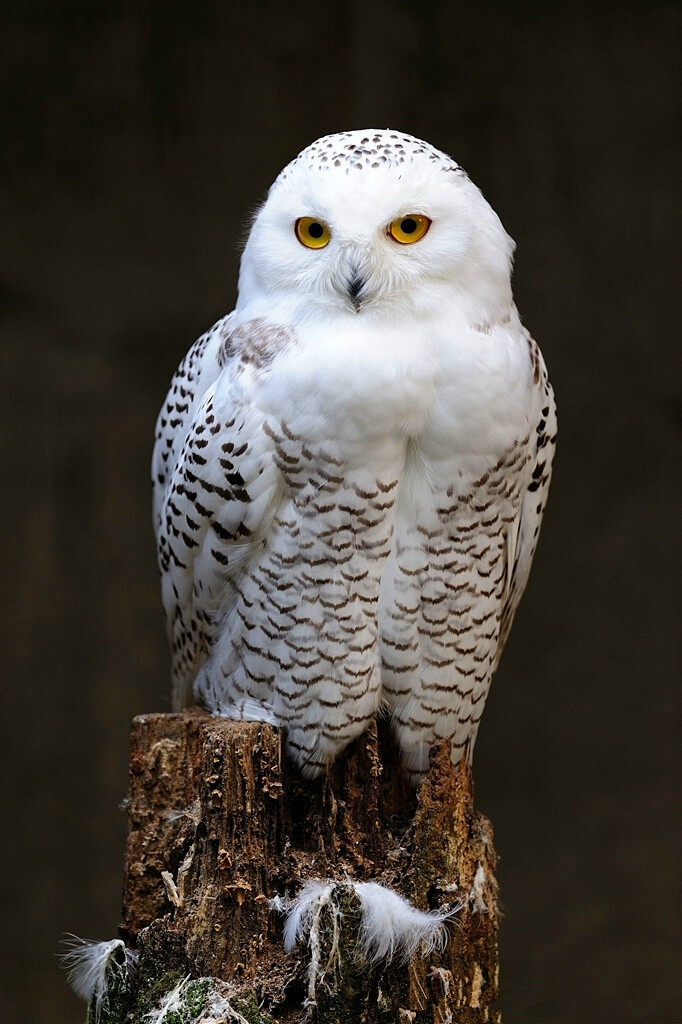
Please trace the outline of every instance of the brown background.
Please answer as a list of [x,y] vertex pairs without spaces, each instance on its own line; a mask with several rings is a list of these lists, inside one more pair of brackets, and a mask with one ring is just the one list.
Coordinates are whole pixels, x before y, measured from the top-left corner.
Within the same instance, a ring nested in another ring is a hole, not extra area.
[[175,365],[194,337],[232,306],[240,238],[249,213],[282,165],[320,134],[351,127],[395,127],[426,139],[458,158],[486,194],[519,244],[514,287],[522,315],[543,347],[560,403],[560,446],[553,491],[532,579],[484,717],[475,762],[478,804],[495,822],[505,916],[501,934],[505,1020],[513,1022],[662,1022],[682,1019],[678,981],[679,704],[677,646],[679,553],[674,514],[678,448],[677,347],[679,343],[676,38],[680,19],[676,3],[426,3],[372,0],[243,3],[3,2],[3,66],[3,649],[3,1021],[60,1024],[83,1019],[54,959],[63,930],[101,939],[116,934],[121,879],[129,722],[134,713],[168,708],[167,662],[150,523],[148,469],[155,416]]

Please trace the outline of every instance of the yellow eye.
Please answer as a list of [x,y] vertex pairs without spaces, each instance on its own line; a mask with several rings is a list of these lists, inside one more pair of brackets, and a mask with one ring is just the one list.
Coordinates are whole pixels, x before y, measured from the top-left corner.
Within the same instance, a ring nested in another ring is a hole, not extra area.
[[313,249],[319,249],[325,247],[329,242],[331,237],[331,233],[327,225],[319,219],[308,217],[300,217],[295,224],[295,232],[298,239],[304,246]]
[[427,232],[431,224],[431,220],[422,214],[411,213],[395,219],[389,226],[388,232],[393,239],[402,244],[410,244],[423,238]]

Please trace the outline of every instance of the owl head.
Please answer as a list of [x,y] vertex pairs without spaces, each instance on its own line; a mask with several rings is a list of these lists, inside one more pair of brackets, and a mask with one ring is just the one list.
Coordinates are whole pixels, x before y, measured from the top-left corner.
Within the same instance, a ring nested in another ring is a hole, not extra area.
[[255,217],[243,255],[240,273],[238,308],[263,299],[270,309],[279,302],[294,307],[297,317],[331,315],[385,319],[410,316],[426,317],[448,304],[471,320],[489,319],[507,311],[512,303],[510,277],[514,243],[477,187],[451,158],[416,138],[390,130],[361,130],[325,136],[305,149],[280,173]]

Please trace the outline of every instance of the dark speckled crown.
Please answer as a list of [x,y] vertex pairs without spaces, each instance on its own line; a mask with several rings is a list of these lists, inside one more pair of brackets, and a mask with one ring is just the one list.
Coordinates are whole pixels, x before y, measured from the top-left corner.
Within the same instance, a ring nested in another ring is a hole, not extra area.
[[406,134],[386,129],[348,131],[322,137],[307,147],[285,167],[276,180],[275,185],[284,182],[295,167],[305,164],[309,170],[326,171],[332,168],[345,168],[347,174],[352,170],[374,169],[384,166],[398,166],[426,158],[434,164],[440,164],[444,172],[465,173],[453,159],[425,142]]

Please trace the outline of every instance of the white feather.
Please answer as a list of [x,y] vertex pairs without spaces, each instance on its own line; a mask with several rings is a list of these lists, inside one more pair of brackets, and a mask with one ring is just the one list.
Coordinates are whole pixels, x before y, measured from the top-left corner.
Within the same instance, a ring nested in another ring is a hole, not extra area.
[[271,903],[274,909],[287,911],[287,916],[284,927],[284,947],[287,952],[291,952],[298,941],[308,936],[311,930],[315,914],[320,907],[328,902],[329,897],[335,886],[335,882],[323,882],[315,880],[306,884],[292,903],[277,896]]
[[411,959],[423,943],[423,955],[444,947],[447,941],[446,923],[461,907],[460,903],[445,911],[424,912],[416,908],[406,899],[387,887],[375,882],[344,882],[314,880],[306,884],[293,902],[277,897],[270,903],[274,909],[287,913],[284,929],[284,948],[289,953],[299,941],[307,941],[311,949],[311,971],[315,962],[315,973],[319,968],[319,929],[322,912],[327,908],[331,914],[333,940],[330,961],[338,954],[338,934],[341,914],[336,897],[339,888],[349,886],[355,891],[361,906],[360,940],[361,954],[366,962],[373,964],[398,958],[404,961]]
[[[270,901],[270,906],[279,912],[287,913],[284,929],[284,946],[286,952],[291,952],[299,941],[306,940],[310,950],[307,997],[303,1005],[309,1010],[316,1005],[318,988],[322,983],[329,987],[328,977],[336,974],[340,964],[339,948],[341,911],[333,896],[337,884],[333,881],[322,882],[314,880],[305,885],[295,900],[277,897]],[[324,964],[321,959],[322,953],[321,924],[326,910],[331,925],[332,939],[328,955]]]
[[282,725],[271,705],[266,702],[262,702],[249,698],[241,700],[233,704],[218,700],[212,700],[208,698],[205,702],[207,710],[216,717],[220,717],[235,721],[242,721],[268,724],[276,727]]
[[413,957],[422,942],[424,947],[423,952],[426,956],[435,949],[443,949],[447,941],[447,931],[445,923],[459,908],[443,911],[433,911],[425,912],[417,909],[406,899],[385,886],[373,882],[355,883],[354,887],[362,906],[361,934],[365,958],[373,963],[398,957],[406,962]]
[[69,983],[78,996],[89,1003],[94,1000],[98,1020],[106,994],[108,970],[118,950],[123,953],[123,968],[130,977],[134,974],[137,962],[137,954],[126,947],[121,939],[98,942],[84,940],[76,936],[69,936],[64,943],[70,947],[60,958],[62,966],[67,969]]

